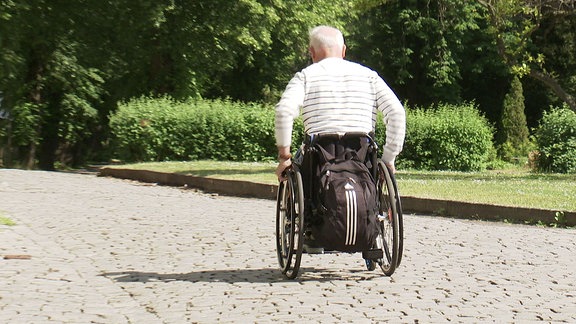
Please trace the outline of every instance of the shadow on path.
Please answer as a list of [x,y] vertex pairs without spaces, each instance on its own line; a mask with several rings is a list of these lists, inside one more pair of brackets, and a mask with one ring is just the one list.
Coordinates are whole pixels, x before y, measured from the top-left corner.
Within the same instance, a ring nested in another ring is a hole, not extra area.
[[299,276],[294,280],[285,279],[282,275],[279,269],[273,268],[267,269],[241,269],[219,270],[209,270],[185,273],[170,273],[166,274],[151,272],[128,271],[103,273],[102,276],[106,277],[118,282],[166,282],[177,281],[200,282],[212,282],[235,283],[243,282],[256,283],[280,283],[310,281],[324,282],[325,281],[336,281],[343,280],[347,281],[370,280],[383,277],[381,273],[377,271],[371,272],[363,271],[337,270],[313,268],[301,268]]

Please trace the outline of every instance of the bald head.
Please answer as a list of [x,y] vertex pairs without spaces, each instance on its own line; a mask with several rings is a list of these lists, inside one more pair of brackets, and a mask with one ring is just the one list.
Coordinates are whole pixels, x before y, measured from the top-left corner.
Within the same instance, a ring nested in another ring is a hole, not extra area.
[[342,33],[338,29],[328,26],[319,26],[312,29],[309,34],[310,44],[310,53],[314,63],[318,62],[325,58],[331,57],[344,58],[346,49]]

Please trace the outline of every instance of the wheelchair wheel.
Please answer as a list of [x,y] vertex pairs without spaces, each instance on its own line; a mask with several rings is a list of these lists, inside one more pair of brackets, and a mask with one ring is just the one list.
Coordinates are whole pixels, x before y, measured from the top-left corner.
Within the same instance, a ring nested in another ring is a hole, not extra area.
[[403,243],[403,223],[400,198],[395,180],[393,175],[385,164],[381,160],[378,164],[378,189],[379,209],[380,233],[377,239],[377,247],[383,250],[383,258],[376,261],[386,276],[391,276],[399,265],[402,257]]
[[291,170],[287,175],[288,179],[279,185],[277,199],[276,230],[276,240],[278,260],[281,269],[284,276],[289,279],[293,279],[297,276],[300,266],[303,246],[304,226],[304,202],[302,178],[299,172]]

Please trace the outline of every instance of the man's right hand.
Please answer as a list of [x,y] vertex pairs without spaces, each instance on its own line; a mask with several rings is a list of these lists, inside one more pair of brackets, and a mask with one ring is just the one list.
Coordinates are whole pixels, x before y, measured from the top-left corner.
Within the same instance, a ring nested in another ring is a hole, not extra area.
[[281,160],[278,165],[276,169],[276,174],[279,181],[280,182],[287,180],[287,178],[285,174],[285,171],[290,167],[292,163],[291,159],[287,159],[285,160]]
[[389,169],[392,174],[395,174],[396,170],[395,167],[394,162],[388,162],[390,163],[385,163],[386,167],[387,165]]

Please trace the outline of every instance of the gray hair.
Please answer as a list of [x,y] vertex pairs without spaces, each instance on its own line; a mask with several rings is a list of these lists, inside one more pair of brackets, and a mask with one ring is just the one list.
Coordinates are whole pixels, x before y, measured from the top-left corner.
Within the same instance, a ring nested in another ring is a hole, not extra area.
[[334,48],[341,49],[344,45],[344,38],[341,32],[337,29],[333,27],[322,25],[323,26],[318,26],[310,30],[309,35],[310,42],[310,46],[317,48],[325,47],[326,48]]

